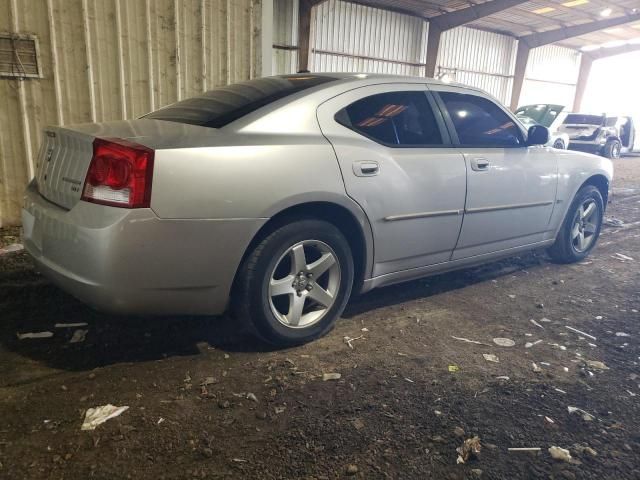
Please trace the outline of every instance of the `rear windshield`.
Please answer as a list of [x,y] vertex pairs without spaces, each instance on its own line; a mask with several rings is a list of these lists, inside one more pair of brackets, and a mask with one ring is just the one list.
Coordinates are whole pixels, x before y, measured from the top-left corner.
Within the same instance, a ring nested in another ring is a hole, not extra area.
[[309,88],[337,80],[335,77],[306,75],[288,75],[284,76],[262,78],[217,88],[195,97],[178,102],[148,114],[142,118],[162,120],[196,125],[214,128],[220,128],[262,107],[285,97]]
[[596,125],[602,125],[605,116],[597,115],[571,114],[569,114],[565,120],[563,124],[573,124]]

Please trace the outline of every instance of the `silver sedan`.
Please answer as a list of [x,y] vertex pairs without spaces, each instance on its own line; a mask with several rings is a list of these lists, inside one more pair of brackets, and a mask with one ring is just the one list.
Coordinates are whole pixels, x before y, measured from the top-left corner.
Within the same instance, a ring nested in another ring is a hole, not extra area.
[[23,213],[25,245],[42,272],[63,289],[96,308],[121,314],[218,315],[230,307],[237,319],[249,321],[258,336],[273,344],[288,345],[309,341],[329,331],[353,293],[486,262],[544,246],[558,262],[578,262],[590,252],[598,239],[612,174],[611,161],[592,155],[547,148],[548,130],[536,125],[527,131],[508,110],[481,90],[421,78],[355,74],[303,74],[264,78],[220,88],[160,109],[136,120],[46,128],[36,177],[27,188]]

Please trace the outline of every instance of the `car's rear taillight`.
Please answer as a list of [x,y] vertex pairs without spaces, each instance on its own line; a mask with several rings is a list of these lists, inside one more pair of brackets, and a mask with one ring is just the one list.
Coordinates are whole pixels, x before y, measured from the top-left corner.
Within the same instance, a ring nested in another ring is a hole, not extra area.
[[93,143],[93,155],[85,181],[82,196],[82,200],[94,203],[127,208],[141,208],[150,206],[152,177],[153,171],[154,151],[144,146],[120,139],[104,138],[96,138]]

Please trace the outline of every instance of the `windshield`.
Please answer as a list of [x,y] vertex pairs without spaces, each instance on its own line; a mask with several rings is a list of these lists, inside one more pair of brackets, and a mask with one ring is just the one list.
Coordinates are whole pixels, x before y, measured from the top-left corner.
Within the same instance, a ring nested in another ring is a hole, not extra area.
[[260,108],[285,97],[309,88],[337,80],[335,77],[306,75],[288,75],[284,76],[262,78],[217,88],[198,96],[181,101],[147,114],[143,118],[162,120],[196,125],[214,128],[220,128]]
[[526,117],[543,126],[550,127],[558,115],[565,107],[561,105],[543,104],[538,104],[534,105],[529,105],[518,108],[515,113],[521,120]]
[[569,114],[563,123],[566,124],[573,124],[596,125],[602,125],[605,118],[603,115],[596,115],[574,114]]

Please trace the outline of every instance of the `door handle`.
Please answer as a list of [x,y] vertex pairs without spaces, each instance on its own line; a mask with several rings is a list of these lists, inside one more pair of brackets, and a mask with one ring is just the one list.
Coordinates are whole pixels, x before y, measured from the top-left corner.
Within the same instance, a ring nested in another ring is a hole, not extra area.
[[373,176],[378,175],[380,170],[379,163],[375,161],[361,161],[353,163],[353,171],[356,176]]
[[477,158],[472,158],[470,162],[472,170],[477,171],[487,171],[489,170],[490,162],[485,158],[479,157]]

